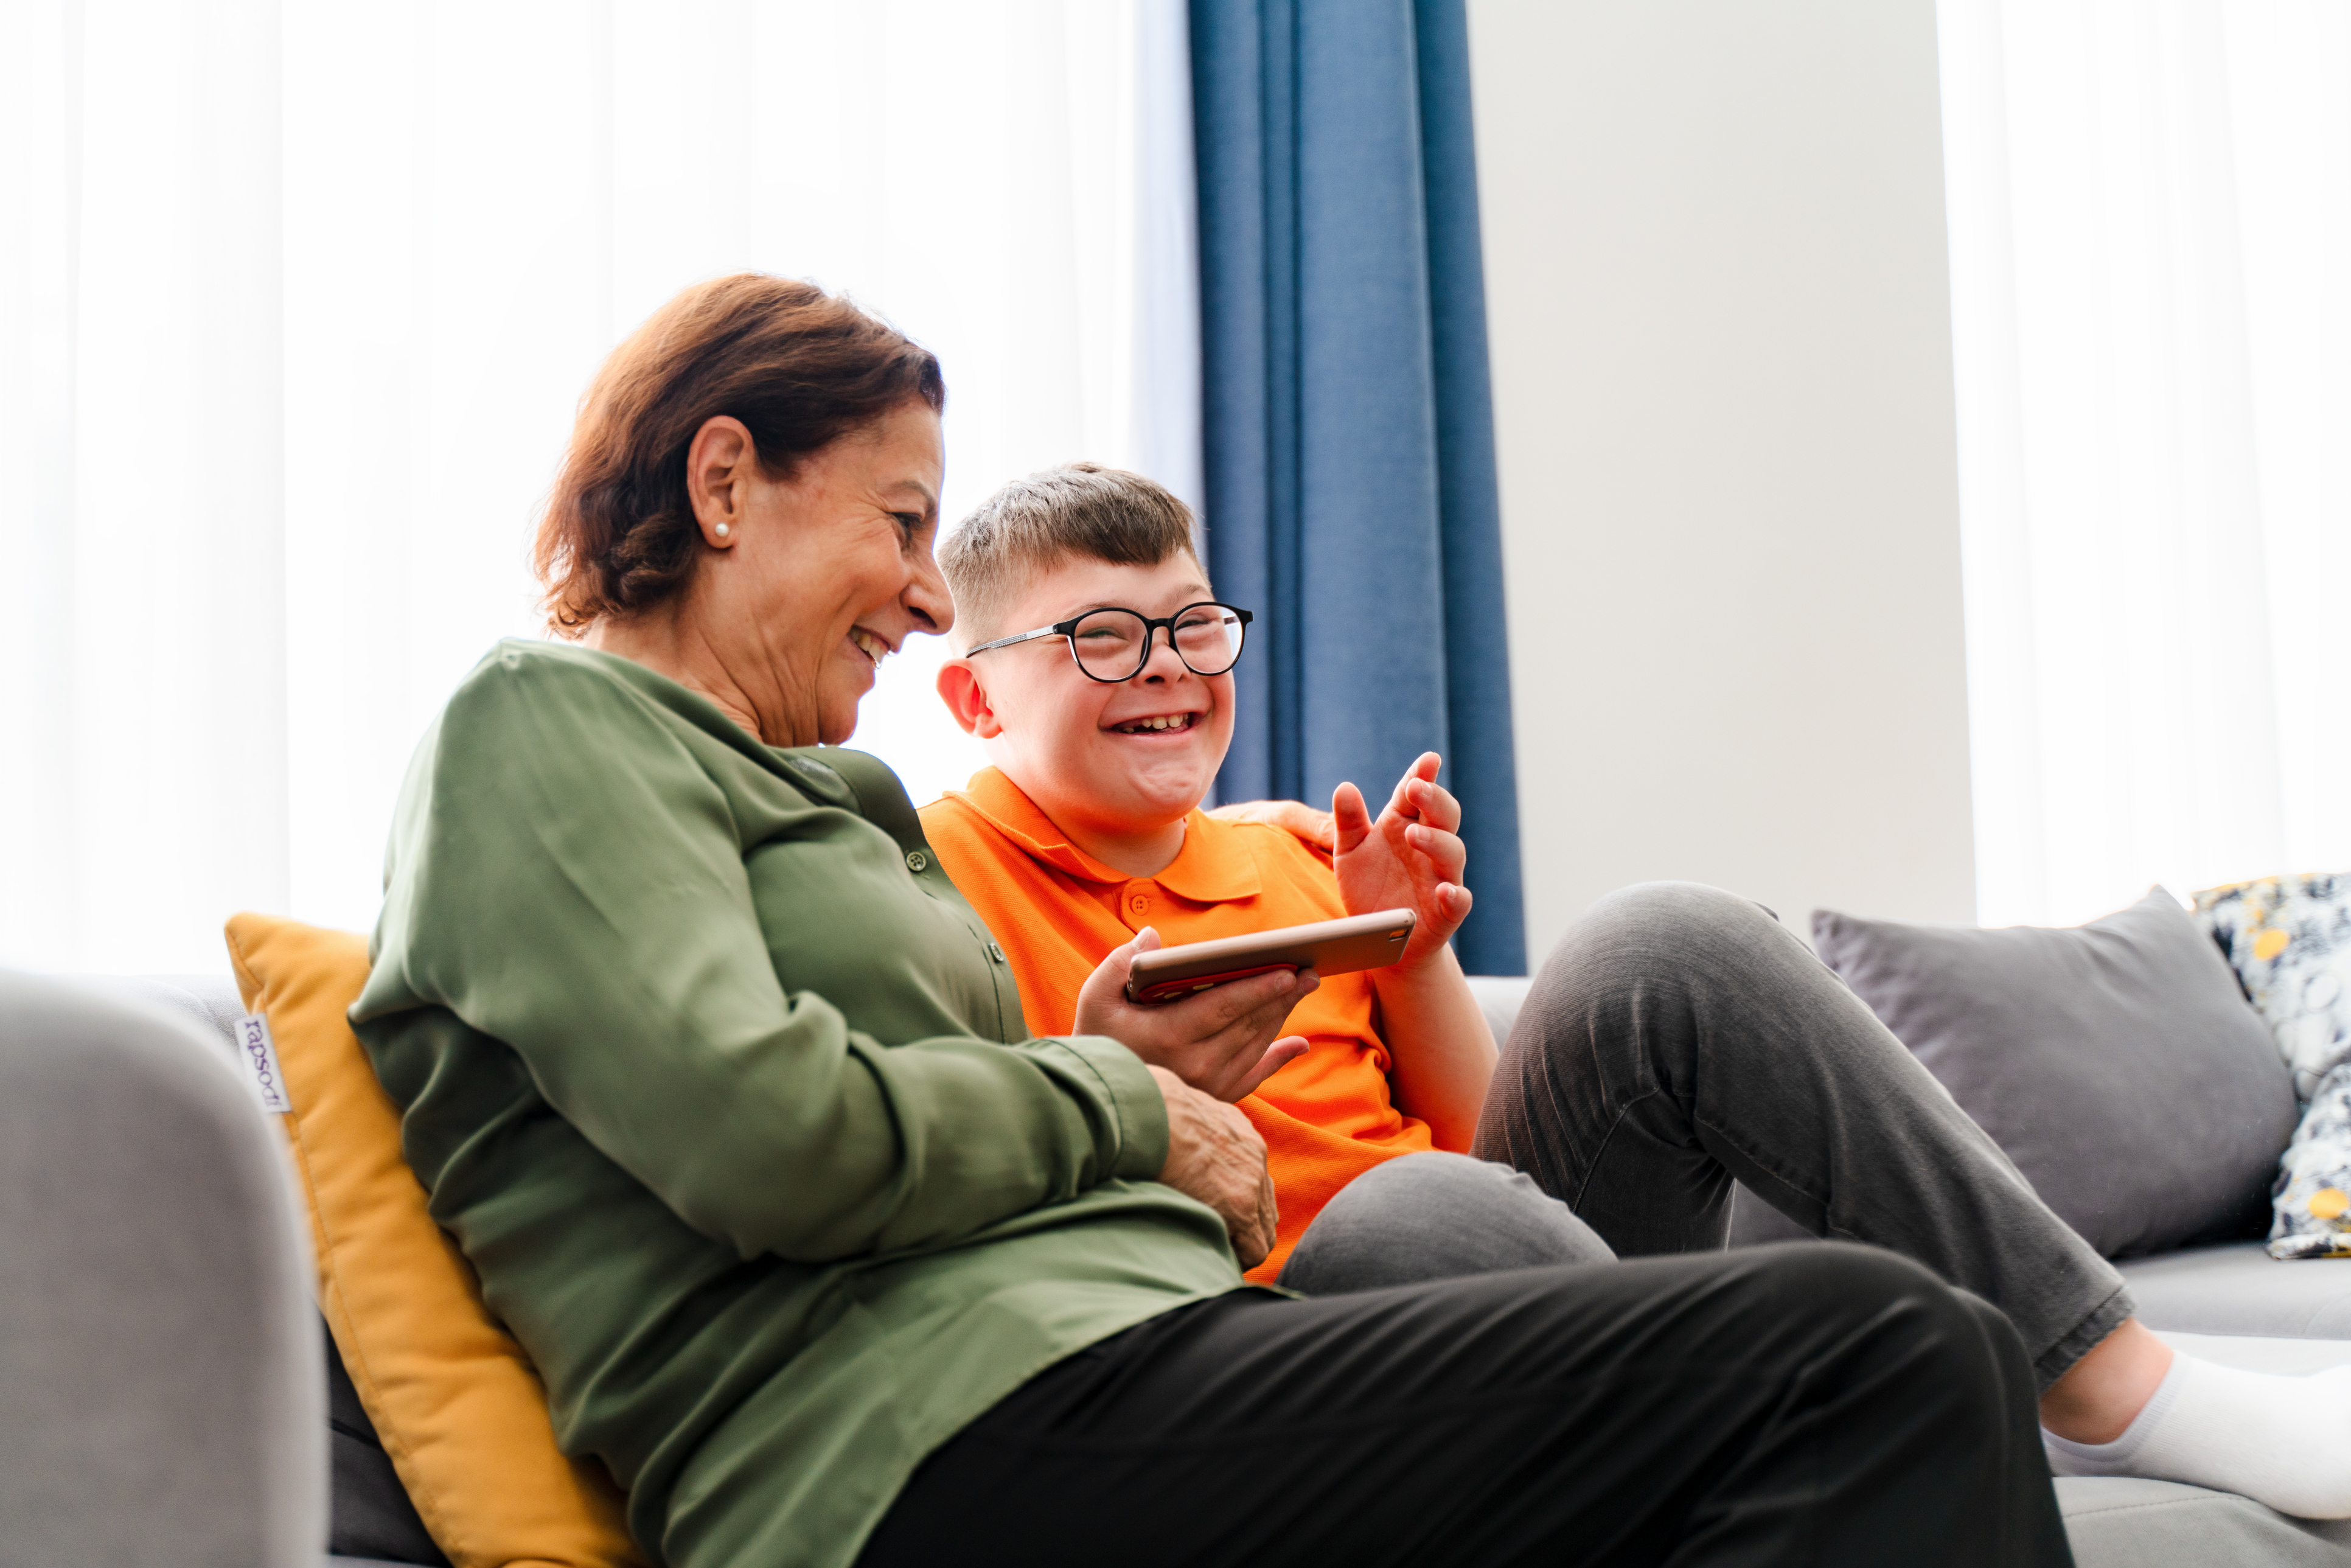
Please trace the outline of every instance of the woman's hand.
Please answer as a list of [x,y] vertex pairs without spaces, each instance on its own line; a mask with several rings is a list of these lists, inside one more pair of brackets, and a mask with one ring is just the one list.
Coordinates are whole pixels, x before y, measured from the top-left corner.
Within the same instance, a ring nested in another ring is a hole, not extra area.
[[1458,800],[1435,782],[1441,758],[1427,751],[1406,770],[1377,820],[1371,818],[1361,792],[1351,783],[1342,783],[1334,792],[1335,867],[1343,904],[1352,915],[1400,907],[1414,909],[1417,918],[1413,935],[1395,968],[1412,971],[1439,956],[1471,908],[1471,895],[1462,883],[1467,848],[1458,834],[1462,814]]
[[1123,992],[1134,956],[1161,946],[1156,931],[1148,927],[1106,957],[1082,986],[1076,1004],[1075,1032],[1107,1036],[1125,1045],[1147,1064],[1167,1070],[1196,1089],[1226,1102],[1240,1099],[1309,1047],[1303,1036],[1280,1036],[1290,1009],[1316,988],[1320,980],[1312,970],[1279,971],[1230,982],[1165,1003],[1135,1004]]
[[1241,1269],[1252,1269],[1270,1253],[1279,1213],[1263,1141],[1243,1113],[1192,1088],[1165,1068],[1150,1068],[1165,1101],[1169,1132],[1169,1153],[1158,1180],[1212,1208],[1224,1221]]
[[1332,815],[1298,801],[1283,800],[1259,800],[1219,805],[1207,814],[1220,821],[1265,824],[1282,829],[1327,855],[1331,851]]

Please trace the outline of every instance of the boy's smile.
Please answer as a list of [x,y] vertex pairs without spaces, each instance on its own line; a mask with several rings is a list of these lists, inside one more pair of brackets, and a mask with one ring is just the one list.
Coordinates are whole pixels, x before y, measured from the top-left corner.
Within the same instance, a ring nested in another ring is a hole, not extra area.
[[[1094,680],[1079,668],[1066,638],[1041,639],[953,660],[941,669],[938,690],[961,724],[983,741],[992,760],[1080,849],[1129,875],[1155,875],[1181,852],[1184,817],[1205,798],[1229,745],[1233,722],[1234,677],[1196,675],[1178,658],[1163,628],[1155,632],[1149,660],[1135,676],[1116,685]],[[1200,564],[1183,551],[1150,568],[1075,559],[1039,576],[984,638],[1058,623],[1096,609],[1117,607],[1160,618],[1212,596]]]
[[1186,733],[1201,716],[1197,710],[1187,710],[1180,713],[1155,716],[1129,721],[1104,721],[1117,734],[1135,737]]

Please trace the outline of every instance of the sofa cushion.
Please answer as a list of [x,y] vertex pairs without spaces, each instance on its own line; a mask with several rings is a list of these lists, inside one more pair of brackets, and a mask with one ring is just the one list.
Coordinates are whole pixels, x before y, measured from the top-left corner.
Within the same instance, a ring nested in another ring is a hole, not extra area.
[[2351,1568],[2351,1522],[2294,1520],[2243,1497],[2172,1482],[2127,1478],[2059,1478],[2054,1486],[2076,1568],[2213,1568],[2217,1565],[2258,1564],[2265,1568]]
[[2157,1329],[2157,1338],[2199,1360],[2246,1371],[2283,1377],[2299,1377],[2351,1364],[2351,1340],[2343,1339],[2207,1333]]
[[2080,927],[1979,930],[1903,925],[1816,910],[1813,925],[1818,952],[2011,1157],[2053,1209],[2110,1258],[2253,1235],[2266,1228],[2268,1183],[2296,1118],[2290,1076],[2212,941],[2169,895],[2157,888],[2135,905]]
[[320,1324],[328,1381],[328,1439],[331,1479],[329,1552],[338,1555],[436,1568],[451,1568],[448,1558],[433,1540],[381,1443],[323,1319]]
[[2273,1186],[2273,1224],[2268,1251],[2280,1260],[2351,1258],[2351,1062],[2339,1063],[2320,1081],[2293,1135]]
[[2262,1336],[2283,1340],[2351,1340],[2351,1259],[2283,1264],[2270,1256],[2261,1242],[2244,1241],[2129,1260],[2119,1265],[2144,1322],[2157,1330],[2208,1334]]
[[2309,874],[2275,877],[2199,892],[2194,898],[2199,915],[2219,944],[2294,1076],[2297,1092],[2307,1102],[2273,1187],[2273,1256],[2284,1259],[2351,1256],[2351,875]]
[[2199,919],[2218,944],[2294,1075],[2298,1096],[2312,1099],[2321,1080],[2351,1054],[2351,875],[2285,875],[2205,890],[2192,895]]
[[290,1113],[283,1118],[310,1211],[320,1306],[371,1423],[432,1535],[458,1568],[615,1568],[644,1563],[624,1529],[621,1493],[599,1463],[566,1458],[558,1447],[543,1388],[523,1351],[487,1312],[468,1263],[430,1217],[426,1195],[402,1155],[400,1112],[383,1091],[346,1017],[371,968],[363,938],[264,916],[240,914],[228,925],[229,950],[247,1009],[268,1019]]

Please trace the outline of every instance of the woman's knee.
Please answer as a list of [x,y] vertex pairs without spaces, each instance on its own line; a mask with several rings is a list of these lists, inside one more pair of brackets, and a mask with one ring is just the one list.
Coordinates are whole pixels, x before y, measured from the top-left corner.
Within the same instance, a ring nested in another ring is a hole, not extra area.
[[1848,1374],[1896,1381],[1912,1390],[1910,1397],[1936,1402],[1959,1420],[2004,1421],[2013,1389],[2032,1387],[2022,1342],[2003,1313],[1910,1260],[1879,1249],[1841,1242],[1810,1242],[1756,1248],[1743,1254],[1773,1276],[1766,1293],[1781,1301],[1781,1322],[1823,1340],[1821,1351],[1843,1362]]
[[1283,1269],[1280,1283],[1311,1295],[1329,1295],[1519,1269],[1613,1261],[1614,1254],[1568,1207],[1543,1193],[1530,1178],[1509,1166],[1450,1153],[1427,1152],[1384,1162],[1356,1177],[1334,1197],[1309,1228]]
[[1880,1319],[1889,1313],[1917,1315],[1941,1333],[1975,1322],[1968,1298],[1918,1262],[1884,1249],[1845,1241],[1797,1241],[1743,1249],[1732,1256],[1749,1260],[1768,1277],[1767,1291],[1791,1305],[1858,1322]]

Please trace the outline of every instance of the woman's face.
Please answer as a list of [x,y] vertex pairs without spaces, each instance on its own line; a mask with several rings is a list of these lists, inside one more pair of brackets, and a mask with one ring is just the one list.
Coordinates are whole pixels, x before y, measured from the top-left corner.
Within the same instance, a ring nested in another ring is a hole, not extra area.
[[771,477],[751,460],[747,432],[734,419],[713,419],[697,435],[689,456],[689,486],[708,552],[689,591],[686,633],[706,643],[757,716],[761,737],[772,745],[838,744],[849,739],[880,661],[916,632],[942,633],[953,624],[952,601],[933,557],[943,473],[943,436],[937,413],[914,401],[804,458],[789,478]]

